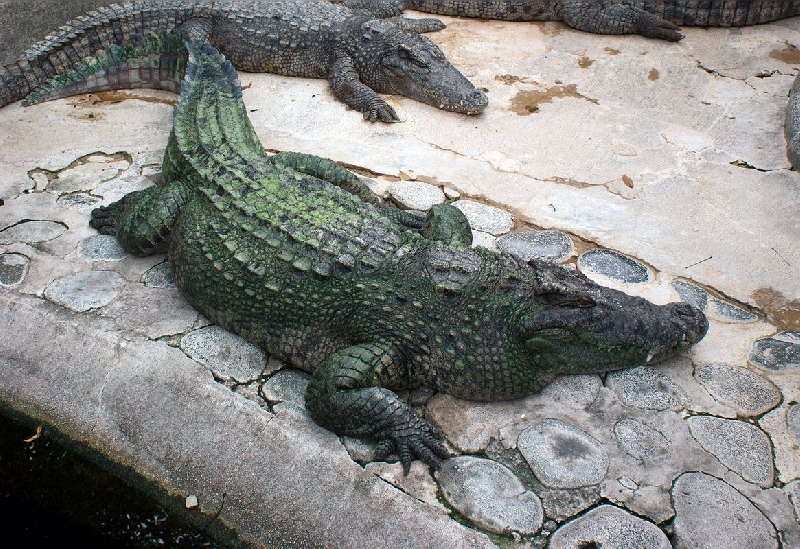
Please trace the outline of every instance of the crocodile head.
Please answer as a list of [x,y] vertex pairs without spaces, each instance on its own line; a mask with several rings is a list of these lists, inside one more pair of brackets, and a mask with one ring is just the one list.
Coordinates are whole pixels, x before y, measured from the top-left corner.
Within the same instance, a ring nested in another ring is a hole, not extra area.
[[477,114],[484,110],[488,103],[488,97],[479,90],[450,63],[439,48],[425,36],[399,30],[387,21],[373,20],[362,24],[364,48],[367,53],[355,58],[361,81],[377,92],[402,95],[447,111],[470,114]]
[[517,354],[522,362],[547,365],[545,369],[560,373],[587,373],[602,372],[654,363],[675,355],[683,349],[701,340],[707,332],[708,322],[702,311],[684,302],[679,302],[657,305],[647,300],[596,284],[580,273],[553,265],[539,266],[542,283],[535,288],[533,298],[523,308],[517,324],[514,328]]

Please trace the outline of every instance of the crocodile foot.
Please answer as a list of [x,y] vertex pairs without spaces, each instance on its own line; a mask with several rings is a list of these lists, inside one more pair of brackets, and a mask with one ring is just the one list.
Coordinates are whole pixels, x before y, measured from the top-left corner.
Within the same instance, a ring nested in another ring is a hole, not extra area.
[[396,451],[406,476],[409,472],[411,463],[416,457],[437,471],[441,466],[442,460],[450,457],[450,453],[442,442],[443,436],[436,428],[424,419],[415,414],[407,416],[403,421],[379,434],[379,441],[375,451],[375,458],[381,461]]
[[102,234],[107,235],[116,236],[119,218],[127,203],[129,195],[125,195],[119,200],[107,206],[102,206],[91,211],[91,218],[89,222],[90,227],[95,229]]

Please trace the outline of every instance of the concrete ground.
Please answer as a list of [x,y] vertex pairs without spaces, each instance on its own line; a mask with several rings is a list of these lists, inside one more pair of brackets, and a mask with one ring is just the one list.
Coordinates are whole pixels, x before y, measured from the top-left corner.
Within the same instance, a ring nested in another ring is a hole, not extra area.
[[5,410],[31,418],[113,469],[219,536],[251,547],[586,547],[588,543],[611,547],[800,547],[800,225],[800,178],[786,159],[782,124],[788,91],[800,66],[800,17],[743,29],[685,29],[681,43],[582,34],[559,23],[513,23],[444,18],[449,27],[430,36],[491,101],[481,116],[451,115],[397,96],[388,98],[405,122],[391,125],[370,124],[335,100],[324,81],[240,73],[252,121],[266,149],[304,151],[331,158],[370,178],[374,189],[403,207],[423,208],[447,199],[469,214],[478,244],[573,264],[599,282],[664,303],[681,299],[703,306],[712,323],[708,335],[692,351],[663,365],[610,374],[562,377],[540,394],[513,402],[482,404],[417,391],[408,395],[446,435],[455,457],[435,476],[418,462],[406,478],[396,463],[372,462],[372,445],[334,436],[308,419],[302,397],[307,375],[269,359],[259,350],[210,324],[180,297],[160,256],[137,260],[87,226],[89,211],[156,180],[171,121],[172,94],[146,90],[77,97],[27,108],[15,104],[0,109],[0,350],[0,403]]

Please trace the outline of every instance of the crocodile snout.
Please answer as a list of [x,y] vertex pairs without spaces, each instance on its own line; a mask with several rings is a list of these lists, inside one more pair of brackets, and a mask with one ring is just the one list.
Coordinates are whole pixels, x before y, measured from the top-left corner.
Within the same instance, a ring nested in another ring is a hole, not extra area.
[[700,309],[685,302],[676,302],[668,305],[671,309],[671,316],[672,322],[679,326],[685,334],[682,345],[690,345],[698,342],[706,335],[709,325],[707,318]]
[[465,114],[476,114],[481,112],[488,106],[488,98],[485,93],[477,89],[476,89],[465,98]]

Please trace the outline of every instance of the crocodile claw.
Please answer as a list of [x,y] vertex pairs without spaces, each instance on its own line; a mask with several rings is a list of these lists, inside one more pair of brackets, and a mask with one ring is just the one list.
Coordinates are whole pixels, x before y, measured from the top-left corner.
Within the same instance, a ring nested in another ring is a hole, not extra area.
[[372,122],[380,121],[383,122],[395,122],[400,120],[393,108],[387,103],[378,97],[369,105],[368,109],[364,111],[363,115],[365,120]]
[[659,39],[676,42],[684,38],[683,34],[679,32],[679,27],[672,23],[657,16],[642,10],[637,10],[637,23],[636,27],[639,34],[645,37]]
[[409,474],[411,463],[415,457],[437,470],[440,468],[442,460],[451,456],[442,441],[443,437],[435,427],[425,420],[417,416],[407,421],[385,430],[376,447],[375,455],[378,460],[386,459],[393,451],[398,454],[405,475]]

